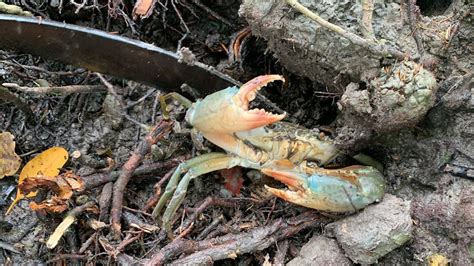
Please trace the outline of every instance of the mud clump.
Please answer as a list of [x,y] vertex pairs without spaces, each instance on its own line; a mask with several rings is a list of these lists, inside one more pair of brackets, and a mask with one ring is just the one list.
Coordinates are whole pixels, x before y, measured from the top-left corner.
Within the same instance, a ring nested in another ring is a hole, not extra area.
[[348,258],[346,258],[341,248],[337,244],[336,240],[323,236],[313,236],[301,249],[298,256],[286,264],[289,266],[308,265],[352,265]]
[[358,214],[332,223],[326,226],[328,233],[333,234],[339,242],[345,253],[353,262],[363,264],[369,264],[376,263],[378,259],[405,243],[412,238],[413,225],[410,214],[410,202],[397,197],[390,194],[386,194],[382,202],[368,207]]
[[[269,48],[286,68],[296,74],[324,84],[331,90],[340,91],[351,82],[359,82],[366,73],[379,69],[383,64],[391,64],[395,62],[389,56],[376,54],[368,49],[356,44],[318,24],[290,7],[285,1],[244,0],[238,13],[247,20],[252,29],[252,33],[267,40]],[[372,20],[374,44],[383,44],[405,53],[413,60],[426,56],[436,61],[440,57],[444,57],[447,48],[446,44],[453,37],[448,29],[452,28],[457,17],[456,12],[447,12],[442,16],[435,17],[419,16],[417,21],[419,38],[424,48],[422,52],[418,51],[406,13],[406,7],[398,1],[390,0],[386,1],[375,1]],[[298,2],[323,19],[359,36],[364,36],[364,28],[362,20],[364,9],[360,1],[316,1],[302,0]]]
[[[344,126],[338,130],[343,133],[352,132],[349,134],[341,134],[347,139],[340,141],[343,145],[349,143],[352,145],[361,138],[367,139],[374,133],[378,134],[396,131],[400,129],[411,127],[417,124],[434,104],[435,96],[437,89],[436,79],[433,74],[425,69],[419,64],[409,61],[405,61],[394,65],[389,68],[383,68],[377,76],[366,83],[366,88],[361,88],[360,84],[352,83],[348,85],[345,92],[338,103],[338,106],[341,112],[339,123]],[[347,136],[353,136],[354,141],[348,141]]]

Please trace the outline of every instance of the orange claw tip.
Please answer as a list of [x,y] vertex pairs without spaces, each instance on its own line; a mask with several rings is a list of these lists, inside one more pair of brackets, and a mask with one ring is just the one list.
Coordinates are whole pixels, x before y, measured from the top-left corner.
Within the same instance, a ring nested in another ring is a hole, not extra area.
[[273,114],[269,112],[267,112],[261,109],[253,109],[251,110],[241,114],[242,115],[240,121],[240,123],[247,125],[247,128],[254,128],[274,123],[279,121],[285,118],[286,114],[287,113],[281,114]]
[[289,187],[296,189],[302,189],[301,187],[303,182],[303,178],[302,178],[292,171],[288,171],[276,170],[268,168],[262,168],[261,172],[283,183]]
[[280,189],[273,188],[265,185],[265,188],[271,193],[277,197],[289,202],[292,202],[296,204],[301,204],[302,199],[304,195],[301,194],[304,192],[300,191],[291,191]]
[[269,83],[278,80],[285,82],[285,80],[283,76],[279,75],[263,75],[254,78],[243,85],[241,86],[239,91],[237,95],[236,95],[239,100],[240,103],[244,106],[246,105],[256,97],[256,92],[267,85]]
[[249,110],[249,102],[255,99],[257,91],[264,87],[269,83],[276,80],[285,81],[282,75],[263,75],[255,78],[249,81],[240,87],[239,91],[233,98],[235,104],[244,111],[239,119],[242,125],[247,125],[243,128],[246,130],[266,125],[277,122],[286,117],[286,113],[282,114],[274,114],[258,108]]

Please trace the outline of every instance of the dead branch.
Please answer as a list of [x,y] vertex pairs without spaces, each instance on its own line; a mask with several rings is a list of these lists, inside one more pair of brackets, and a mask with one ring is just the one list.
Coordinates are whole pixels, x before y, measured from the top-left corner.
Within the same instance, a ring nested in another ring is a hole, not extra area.
[[174,172],[176,168],[172,168],[171,170],[166,173],[154,187],[155,189],[155,193],[148,199],[146,203],[142,209],[142,211],[147,211],[154,207],[157,203],[158,202],[162,192],[162,187],[165,182],[169,179]]
[[56,72],[47,70],[43,68],[37,66],[25,65],[18,63],[15,61],[11,62],[11,61],[4,60],[0,60],[0,63],[11,66],[18,67],[19,67],[25,70],[29,70],[41,72],[51,75],[58,75],[62,76],[63,75],[70,76],[74,76],[82,73],[85,72],[85,70],[81,69],[80,69],[73,71],[58,71]]
[[362,10],[361,29],[362,35],[367,39],[375,39],[375,36],[372,25],[372,17],[374,9],[374,0],[362,0]]
[[10,102],[16,105],[24,114],[26,118],[29,122],[34,122],[34,115],[29,106],[21,100],[18,96],[11,92],[9,90],[2,86],[0,86],[0,99],[3,101]]
[[122,172],[117,180],[114,184],[111,215],[111,227],[115,238],[120,240],[121,230],[121,226],[120,221],[122,213],[123,195],[126,187],[133,173],[144,157],[151,150],[151,146],[154,144],[166,134],[171,131],[172,122],[168,121],[162,121],[158,123],[138,146],[134,151],[129,159],[122,168]]
[[139,217],[128,211],[124,211],[122,215],[126,224],[128,224],[129,228],[135,228],[139,230],[140,231],[147,233],[152,233],[156,231],[159,231],[159,227],[148,223]]
[[285,258],[288,251],[289,245],[289,241],[286,239],[282,241],[277,243],[277,251],[274,257],[274,265],[278,266],[283,265],[285,265]]
[[212,16],[221,22],[229,26],[232,26],[232,23],[218,14],[214,11],[202,3],[201,2],[200,0],[192,0],[193,3],[197,6],[209,13]]
[[[68,260],[71,264],[71,261],[84,260],[85,260],[89,257],[87,255],[75,254],[60,254],[47,261],[46,260],[46,264],[50,264],[50,265],[56,262],[61,261],[67,262]],[[62,264],[61,262],[60,264]],[[66,262],[65,264],[67,264]]]
[[58,225],[53,233],[49,238],[46,244],[49,249],[53,249],[58,243],[61,238],[70,226],[71,225],[76,221],[78,216],[88,209],[94,206],[96,204],[92,201],[76,207],[69,212],[68,213],[61,223]]
[[[230,208],[236,208],[242,200],[240,199],[235,200],[231,199],[226,199],[216,198],[209,196],[196,208],[189,208],[185,209],[188,211],[192,211],[193,213],[189,218],[183,225],[182,228],[186,228],[183,230],[190,232],[194,224],[194,223],[200,214],[209,207],[212,206],[218,206]],[[183,237],[186,235],[181,233],[179,237]]]
[[113,184],[112,182],[108,182],[103,186],[102,191],[100,195],[99,202],[99,208],[100,212],[99,216],[99,220],[103,222],[107,221],[109,217],[109,214],[111,201],[113,189]]
[[[157,162],[150,164],[141,166],[134,170],[132,176],[144,176],[154,174],[158,174],[169,169],[177,166],[177,165],[185,160],[185,156],[181,156],[162,162]],[[120,175],[122,171],[114,171],[110,173],[97,173],[85,176],[82,177],[84,182],[85,188],[86,191],[106,183],[115,181]]]
[[420,57],[424,55],[424,47],[419,33],[417,27],[418,13],[419,11],[417,6],[416,5],[416,0],[404,0],[404,2],[406,6],[406,10],[409,26],[416,44],[418,52],[420,56]]
[[218,260],[237,257],[238,255],[266,249],[277,241],[287,238],[306,228],[317,226],[328,222],[328,219],[321,216],[312,210],[287,221],[280,219],[277,220],[270,225],[253,229],[246,233],[234,234],[229,234],[211,239],[201,241],[197,241],[178,239],[167,245],[145,262],[146,265],[161,265],[181,254],[192,254],[173,262],[173,264],[182,265],[202,264],[203,262],[207,262],[211,263]]
[[63,95],[67,95],[73,93],[88,93],[107,92],[107,88],[101,85],[74,85],[62,86],[40,87],[30,87],[20,86],[14,83],[3,83],[2,85],[5,87],[28,93],[41,94],[54,93]]
[[137,240],[141,238],[143,236],[143,232],[141,231],[137,231],[139,232],[132,232],[136,234],[128,233],[127,234],[123,241],[118,245],[116,249],[116,253],[117,255],[123,251],[129,244],[133,243]]
[[394,57],[400,60],[404,60],[406,58],[411,58],[411,56],[400,51],[396,49],[383,44],[380,44],[372,40],[368,40],[361,37],[341,27],[331,23],[323,19],[313,12],[301,4],[296,0],[287,0],[285,1],[295,9],[314,21],[323,27],[347,39],[353,43],[357,45],[361,46],[367,49],[373,53],[378,55],[385,56],[389,55]]

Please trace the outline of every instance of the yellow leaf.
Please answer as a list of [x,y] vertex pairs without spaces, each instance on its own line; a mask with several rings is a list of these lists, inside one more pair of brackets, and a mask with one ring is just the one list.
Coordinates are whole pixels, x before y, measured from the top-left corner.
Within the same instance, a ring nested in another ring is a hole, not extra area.
[[15,152],[15,142],[13,141],[14,137],[11,133],[7,132],[2,132],[4,133],[0,133],[0,180],[5,176],[10,176],[16,173],[21,164],[21,160],[19,156]]
[[443,256],[444,255],[438,254],[432,254],[432,255],[428,257],[428,265],[431,266],[447,266],[450,260]]
[[[64,148],[60,147],[53,147],[44,151],[35,157],[26,164],[23,168],[19,176],[18,184],[20,184],[28,177],[32,177],[40,175],[46,176],[53,177],[58,175],[60,170],[68,160],[68,152]],[[15,199],[6,212],[7,216],[17,202],[25,197],[19,188]],[[36,195],[36,192],[32,192],[25,196],[28,197],[32,197]]]

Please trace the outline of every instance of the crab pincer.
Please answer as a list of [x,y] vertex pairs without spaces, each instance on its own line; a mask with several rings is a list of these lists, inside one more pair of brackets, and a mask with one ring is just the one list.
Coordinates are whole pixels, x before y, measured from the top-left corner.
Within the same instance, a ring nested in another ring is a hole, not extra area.
[[275,81],[285,81],[283,77],[279,75],[263,75],[255,78],[246,83],[239,88],[234,86],[214,93],[193,104],[186,114],[186,120],[196,129],[200,132],[205,132],[223,134],[231,134],[236,132],[249,130],[271,124],[281,120],[287,115],[285,114],[274,114],[258,108],[249,110],[249,103],[254,100],[258,91],[269,83]]
[[266,186],[267,190],[276,196],[284,200],[299,205],[318,210],[330,212],[347,212],[356,211],[363,208],[372,203],[380,201],[383,197],[385,188],[385,183],[382,174],[374,167],[356,165],[338,169],[327,169],[316,167],[302,169],[294,167],[289,169],[277,168],[262,168],[261,172],[287,185],[289,189],[278,189]]

